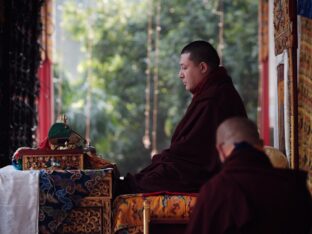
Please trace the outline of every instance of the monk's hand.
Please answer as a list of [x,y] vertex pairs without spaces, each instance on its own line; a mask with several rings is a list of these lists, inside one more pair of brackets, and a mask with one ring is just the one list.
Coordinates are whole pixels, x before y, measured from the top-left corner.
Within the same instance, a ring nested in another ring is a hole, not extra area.
[[154,157],[158,154],[157,150],[152,150],[151,153],[151,159],[153,160]]
[[158,159],[160,159],[161,155],[162,154],[158,154],[157,152],[151,152],[151,160],[154,161]]

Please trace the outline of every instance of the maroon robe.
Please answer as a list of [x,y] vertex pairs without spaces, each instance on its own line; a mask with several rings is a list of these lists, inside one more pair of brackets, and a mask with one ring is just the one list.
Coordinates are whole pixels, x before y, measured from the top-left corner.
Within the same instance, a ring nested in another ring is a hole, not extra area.
[[232,234],[236,233],[247,234],[304,234],[309,233],[309,227],[312,223],[311,208],[311,198],[306,185],[306,173],[302,171],[296,171],[288,169],[277,169],[272,166],[267,156],[262,152],[243,142],[240,147],[235,149],[228,160],[225,161],[222,171],[208,182],[202,187],[188,226],[186,234]]
[[220,170],[220,163],[215,146],[215,136],[218,125],[226,119],[230,117],[237,116],[246,117],[246,112],[242,101],[238,93],[234,87],[231,79],[223,67],[219,67],[209,75],[198,91],[194,96],[190,105],[181,121],[178,125],[173,135],[170,147],[159,154],[154,156],[151,164],[137,174],[133,175],[129,174],[126,176],[123,184],[128,186],[128,188],[123,188],[121,193],[153,192],[158,191],[189,192],[198,192],[201,185]]

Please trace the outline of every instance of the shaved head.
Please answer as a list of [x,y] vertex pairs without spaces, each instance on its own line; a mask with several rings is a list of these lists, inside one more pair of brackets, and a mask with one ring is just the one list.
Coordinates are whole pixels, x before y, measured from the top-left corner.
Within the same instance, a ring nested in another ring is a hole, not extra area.
[[217,142],[223,142],[229,144],[239,143],[244,141],[252,145],[262,144],[258,131],[258,129],[255,123],[250,120],[246,118],[235,117],[226,120],[222,123],[220,125],[217,130]]
[[246,142],[250,144],[250,145],[262,147],[263,143],[259,135],[257,125],[253,122],[247,118],[235,117],[226,120],[220,124],[217,130],[216,139],[216,145],[221,161],[224,161],[225,159],[231,152],[234,148],[236,143]]

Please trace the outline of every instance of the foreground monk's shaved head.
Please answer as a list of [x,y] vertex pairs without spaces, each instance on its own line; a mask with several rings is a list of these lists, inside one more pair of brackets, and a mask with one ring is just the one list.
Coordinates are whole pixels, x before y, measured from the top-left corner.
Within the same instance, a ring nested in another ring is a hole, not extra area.
[[223,142],[227,144],[232,144],[239,143],[244,141],[252,145],[262,145],[262,141],[260,138],[256,124],[250,120],[246,118],[243,118],[235,117],[226,120],[218,127],[217,132],[217,142]]
[[256,124],[247,118],[234,117],[226,120],[220,124],[217,130],[216,139],[216,147],[218,151],[221,162],[224,162],[225,160],[231,153],[237,143],[245,142],[258,148],[263,148],[263,142],[260,138]]

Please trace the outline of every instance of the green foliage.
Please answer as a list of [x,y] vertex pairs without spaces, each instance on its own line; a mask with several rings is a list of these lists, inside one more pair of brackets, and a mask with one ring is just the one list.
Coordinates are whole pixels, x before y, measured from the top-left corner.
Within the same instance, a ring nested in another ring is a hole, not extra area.
[[224,56],[225,64],[245,103],[248,114],[251,119],[256,120],[256,116],[257,114],[256,109],[258,101],[257,99],[258,93],[258,79],[259,75],[258,66],[258,46],[257,42],[258,22],[257,9],[258,11],[258,1],[250,0],[235,0],[231,1],[226,1],[225,8],[225,12],[232,12],[232,14],[225,14],[225,36],[226,46],[224,52]]
[[[77,78],[70,88],[65,82],[63,100],[64,111],[69,116],[71,127],[84,134],[86,94],[90,89],[92,94],[91,129],[91,143],[104,158],[117,162],[118,166],[122,173],[136,171],[148,164],[150,160],[150,152],[143,147],[142,140],[144,133],[144,120],[146,71],[147,31],[147,0],[94,0],[89,2],[88,7],[71,0],[64,4],[63,26],[74,39],[82,42],[82,50],[88,54],[87,59],[80,64],[79,69],[81,76]],[[217,47],[218,40],[218,17],[212,10],[218,5],[218,1],[211,1],[207,4],[202,0],[171,0],[162,2],[160,42],[159,49],[159,77],[158,146],[160,150],[168,146],[173,131],[176,125],[181,118],[190,99],[190,95],[185,91],[178,77],[180,50],[189,42],[198,39],[207,40]],[[250,117],[256,118],[258,74],[257,57],[257,0],[234,0],[224,1],[225,17],[225,53],[224,63],[245,101]],[[155,33],[155,5],[154,7],[153,29]],[[88,76],[92,78],[87,80]]]

